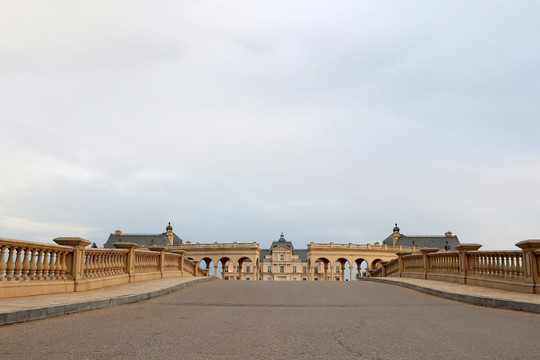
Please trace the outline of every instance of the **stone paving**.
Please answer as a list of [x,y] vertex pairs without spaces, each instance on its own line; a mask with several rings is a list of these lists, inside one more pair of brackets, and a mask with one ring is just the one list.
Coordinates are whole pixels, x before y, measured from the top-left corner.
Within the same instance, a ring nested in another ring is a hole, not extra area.
[[0,359],[5,360],[55,360],[88,359],[92,360],[183,359],[292,359],[296,360],[339,359],[439,359],[540,359],[540,347],[538,342],[539,314],[477,306],[433,296],[406,288],[369,281],[335,282],[224,281],[209,281],[145,301],[49,318],[43,320],[0,326]]
[[385,278],[366,278],[373,281],[402,286],[445,298],[469,303],[477,305],[516,310],[520,310],[529,312],[540,313],[540,294],[522,293],[470,285],[431,280],[391,277]]
[[205,281],[214,280],[212,276],[202,278],[172,278],[137,282],[87,291],[13,298],[0,299],[0,326],[15,323],[43,319],[49,317],[84,311],[97,309],[105,307],[130,303],[163,295],[181,288]]
[[[43,319],[49,317],[90,310],[111,306],[125,304],[160,296],[187,286],[201,282],[216,279],[212,277],[205,278],[173,278],[138,282],[83,292],[34,296],[28,297],[5,299],[0,299],[0,326],[15,323]],[[399,278],[367,278],[371,281],[382,282],[405,287],[453,300],[463,301],[471,304],[540,313],[540,295],[519,293],[502,290],[430,280]]]

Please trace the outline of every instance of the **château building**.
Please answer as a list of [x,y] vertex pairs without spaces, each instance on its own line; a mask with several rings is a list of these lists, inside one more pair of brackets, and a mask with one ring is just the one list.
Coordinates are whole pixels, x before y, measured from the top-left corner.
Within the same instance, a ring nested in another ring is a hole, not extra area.
[[[396,223],[392,234],[380,243],[368,244],[319,244],[309,243],[307,249],[295,249],[291,241],[287,241],[282,232],[278,240],[273,241],[269,249],[260,249],[257,242],[240,244],[234,243],[193,244],[188,241],[184,244],[183,240],[173,232],[170,222],[162,234],[126,234],[119,230],[110,235],[104,247],[114,248],[113,244],[119,242],[130,242],[149,248],[156,246],[165,247],[171,250],[179,250],[187,252],[186,256],[191,259],[200,261],[202,266],[210,271],[212,262],[214,273],[225,280],[236,279],[242,280],[315,281],[344,281],[365,275],[366,270],[376,268],[379,262],[393,259],[397,251],[405,250],[415,252],[424,247],[437,248],[443,251],[455,251],[460,242],[450,231],[441,236],[403,235],[400,230]],[[238,256],[239,251],[244,254],[248,251],[249,255]],[[243,253],[241,249],[250,249]]]

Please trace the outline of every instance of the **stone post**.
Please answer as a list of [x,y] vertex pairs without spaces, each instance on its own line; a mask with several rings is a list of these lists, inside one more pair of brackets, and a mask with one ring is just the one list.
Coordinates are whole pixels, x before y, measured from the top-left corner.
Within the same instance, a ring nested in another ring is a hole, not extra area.
[[181,256],[179,260],[180,264],[179,265],[180,269],[179,270],[181,274],[182,278],[184,275],[184,259],[185,251],[183,250],[172,250],[171,252],[176,254],[180,254]]
[[476,251],[482,247],[482,244],[472,243],[461,244],[456,246],[456,248],[459,252],[459,282],[463,284],[467,283],[466,279],[469,274],[471,270],[471,266],[469,258],[467,255],[467,251]]
[[540,294],[540,286],[539,282],[540,278],[540,239],[528,239],[530,240],[521,241],[514,245],[522,249],[523,255],[523,262],[524,282],[534,285],[533,293]]
[[198,277],[199,265],[200,261],[198,260],[194,260],[195,265],[194,276],[197,277]]
[[438,248],[424,248],[420,249],[421,254],[422,252],[423,257],[424,277],[424,279],[427,279],[427,273],[432,271],[431,270],[431,263],[428,254],[432,253],[437,252],[441,249]]
[[133,282],[135,273],[135,250],[139,248],[139,245],[135,243],[131,242],[118,242],[113,244],[114,247],[120,249],[125,249],[129,250],[128,254],[127,255],[126,272],[128,274],[129,278],[129,282]]
[[387,276],[386,269],[386,264],[389,262],[387,261],[383,261],[379,262],[381,269],[381,277],[385,277]]
[[354,266],[349,263],[350,277],[350,281],[352,281],[355,279],[353,278],[354,272]]
[[397,252],[396,254],[398,257],[399,277],[402,277],[402,273],[404,272],[404,263],[403,256],[412,254],[411,252],[407,252],[399,251],[401,252]]
[[78,285],[83,279],[83,270],[85,251],[85,247],[89,245],[91,242],[85,239],[78,237],[59,237],[52,240],[58,244],[58,245],[69,246],[74,248],[71,264],[71,268],[69,269],[72,275],[74,282],[74,291],[77,291]]

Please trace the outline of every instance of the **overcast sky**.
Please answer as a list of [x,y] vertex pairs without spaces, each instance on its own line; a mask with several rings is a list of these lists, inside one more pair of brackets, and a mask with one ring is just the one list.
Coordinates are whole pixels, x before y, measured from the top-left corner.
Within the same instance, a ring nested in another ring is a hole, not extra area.
[[486,249],[514,249],[515,242],[540,236],[540,3],[536,1],[291,1],[0,1],[0,237],[46,242],[58,236],[80,236],[102,245],[116,228],[128,233],[162,233],[170,220],[177,235],[191,242],[259,242],[265,248],[282,233],[299,249],[310,242],[375,243],[390,235],[396,221],[405,235],[441,234],[451,230],[463,243],[478,242]]

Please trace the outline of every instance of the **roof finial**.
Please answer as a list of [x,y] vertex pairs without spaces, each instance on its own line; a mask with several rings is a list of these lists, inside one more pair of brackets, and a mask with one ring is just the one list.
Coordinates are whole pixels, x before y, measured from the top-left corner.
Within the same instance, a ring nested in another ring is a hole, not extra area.
[[169,222],[167,227],[166,228],[167,231],[172,231],[173,229],[170,222]]
[[395,223],[395,227],[393,228],[393,232],[399,232],[400,230],[400,229],[397,224],[398,223]]
[[279,241],[285,241],[284,235],[282,231],[280,237]]

